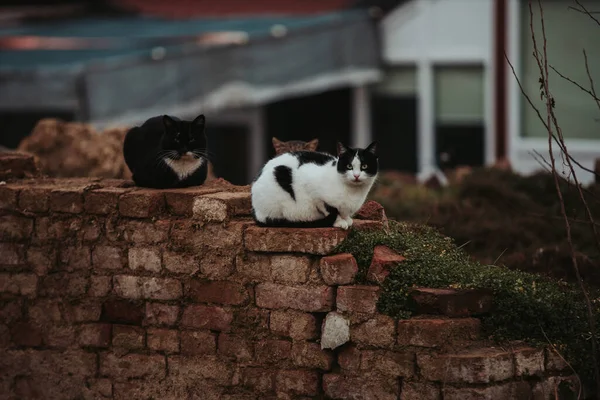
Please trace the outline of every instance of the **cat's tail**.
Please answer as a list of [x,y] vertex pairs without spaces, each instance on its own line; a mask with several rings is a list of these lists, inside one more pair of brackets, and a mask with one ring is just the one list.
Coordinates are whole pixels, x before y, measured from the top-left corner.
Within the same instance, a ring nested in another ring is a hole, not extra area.
[[253,209],[252,211],[252,215],[257,225],[263,227],[295,228],[319,228],[332,227],[338,216],[338,211],[334,208],[327,207],[330,214],[321,219],[313,221],[291,221],[284,219],[274,218],[268,218],[264,221],[259,221],[256,217]]

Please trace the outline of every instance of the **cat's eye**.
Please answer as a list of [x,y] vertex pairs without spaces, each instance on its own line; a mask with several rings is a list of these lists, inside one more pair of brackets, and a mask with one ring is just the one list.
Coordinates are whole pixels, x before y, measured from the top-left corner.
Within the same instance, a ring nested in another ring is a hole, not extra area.
[[362,164],[361,166],[361,170],[366,170],[368,166],[366,165],[368,164]]
[[353,168],[352,164],[349,164],[345,167],[349,170],[352,170]]

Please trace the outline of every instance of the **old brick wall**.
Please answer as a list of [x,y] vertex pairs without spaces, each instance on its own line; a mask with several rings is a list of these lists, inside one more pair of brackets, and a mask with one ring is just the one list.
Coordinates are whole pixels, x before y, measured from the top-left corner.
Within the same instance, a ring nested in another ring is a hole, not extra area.
[[[353,399],[531,399],[552,399],[555,383],[572,378],[559,358],[550,352],[517,345],[510,348],[492,348],[480,340],[479,320],[468,316],[453,293],[420,292],[414,298],[427,297],[430,314],[399,322],[376,312],[376,304],[387,268],[402,257],[385,248],[377,248],[369,276],[372,284],[355,284],[356,263],[351,255],[326,256],[346,235],[339,229],[294,230],[258,228],[251,222],[248,188],[233,186],[218,180],[200,188],[162,191],[131,188],[124,181],[79,179],[56,180],[38,179],[12,181],[0,186],[0,399],[301,399],[318,398]],[[322,324],[327,314],[336,311],[350,323],[350,342],[333,350],[321,349]],[[371,220],[356,221],[357,229],[380,228],[385,223],[375,207]]]

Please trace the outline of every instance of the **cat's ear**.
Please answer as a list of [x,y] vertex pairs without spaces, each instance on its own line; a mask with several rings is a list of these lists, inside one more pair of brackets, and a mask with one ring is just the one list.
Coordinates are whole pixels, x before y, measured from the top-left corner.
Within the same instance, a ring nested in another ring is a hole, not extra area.
[[374,155],[376,155],[377,142],[375,141],[368,145],[365,151],[369,152]]
[[205,124],[205,116],[202,114],[198,116],[192,121],[192,126],[201,128],[202,129],[204,128]]
[[175,120],[167,115],[163,115],[163,124],[167,133],[175,133],[177,129],[177,124]]
[[281,142],[278,138],[275,137],[272,137],[272,142],[273,146],[275,146],[276,147],[281,145],[282,144],[282,140]]
[[338,156],[348,151],[350,149],[342,143],[340,142],[338,142],[337,145],[337,150]]
[[315,151],[317,148],[319,143],[319,139],[317,138],[312,140],[307,143],[307,148],[310,150]]

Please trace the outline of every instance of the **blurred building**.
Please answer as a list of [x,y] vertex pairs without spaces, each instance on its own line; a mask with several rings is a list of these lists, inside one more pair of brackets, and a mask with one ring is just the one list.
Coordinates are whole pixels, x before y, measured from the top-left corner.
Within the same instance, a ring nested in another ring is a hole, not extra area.
[[[381,168],[406,171],[425,177],[441,167],[491,164],[506,157],[517,171],[527,172],[541,168],[530,152],[547,153],[546,131],[524,99],[504,57],[505,51],[533,102],[543,110],[529,28],[529,0],[225,0],[219,1],[163,0],[55,1],[65,7],[79,7],[79,12],[63,10],[69,16],[45,21],[39,7],[34,21],[16,17],[0,19],[0,111],[1,144],[14,147],[40,117],[51,116],[90,122],[100,127],[136,124],[151,116],[166,113],[190,118],[201,112],[207,115],[209,139],[217,160],[217,173],[236,183],[248,183],[271,153],[271,136],[284,140],[320,138],[321,150],[334,151],[336,139],[364,147],[372,140],[380,141]],[[587,15],[569,9],[572,0],[543,1],[550,62],[564,74],[589,87],[582,54],[585,47],[592,67],[600,63],[600,53],[593,41],[598,28]],[[600,142],[596,137],[599,111],[591,97],[555,74],[550,76],[558,115],[573,156],[589,168],[600,154]],[[591,68],[592,79],[600,83],[600,68]],[[580,1],[592,10],[595,0]]]

